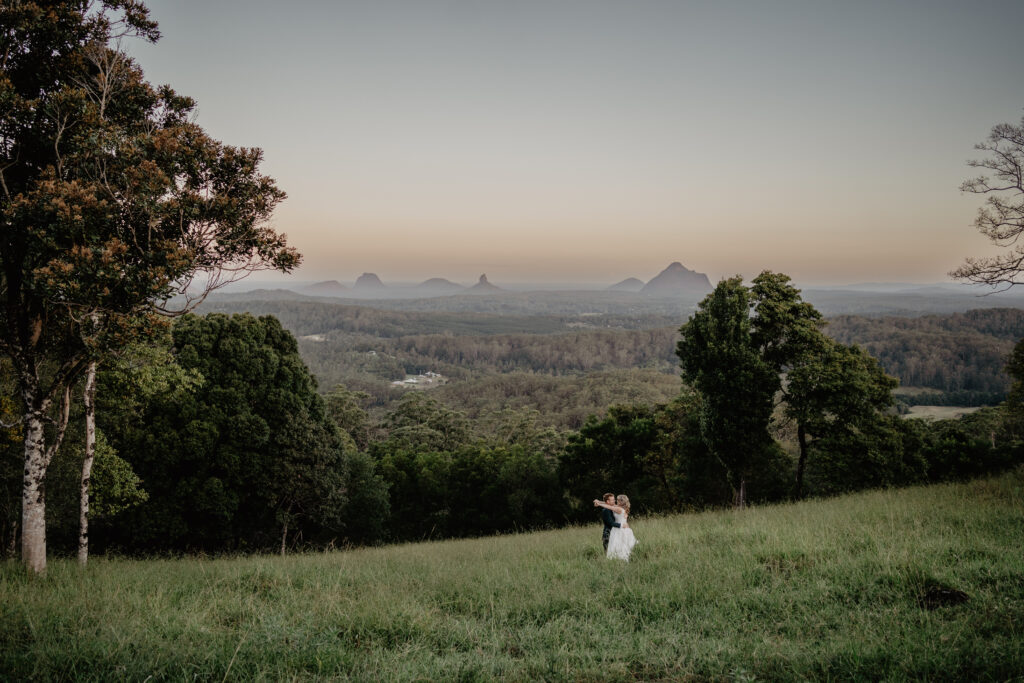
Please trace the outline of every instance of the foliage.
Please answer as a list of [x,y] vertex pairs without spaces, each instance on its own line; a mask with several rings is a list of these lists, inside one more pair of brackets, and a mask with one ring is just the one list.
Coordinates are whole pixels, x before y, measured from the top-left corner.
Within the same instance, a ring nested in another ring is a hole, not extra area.
[[[775,393],[779,387],[778,368],[770,354],[763,354],[757,343],[761,333],[752,322],[751,311],[757,302],[739,276],[722,281],[699,305],[698,310],[680,330],[682,337],[677,346],[684,377],[700,395],[701,435],[708,448],[725,466],[740,506],[744,504],[746,484],[753,474],[753,460],[773,446],[768,431]],[[759,343],[763,348],[767,338]]]
[[388,485],[380,473],[376,462],[368,453],[346,449],[344,462],[345,468],[345,481],[344,485],[347,501],[342,511],[344,526],[344,539],[345,544],[366,545],[378,543],[387,537],[387,528],[391,513]]
[[1012,379],[1012,384],[1005,403],[1006,428],[1012,438],[1019,441],[1024,441],[1024,339],[1015,345],[1007,361],[1006,372]]
[[[271,179],[259,173],[261,150],[229,147],[209,137],[194,121],[195,102],[166,86],[154,87],[121,47],[120,39],[131,36],[153,42],[160,36],[144,5],[136,0],[56,1],[0,3],[0,297],[0,350],[13,361],[24,406],[25,466],[22,521],[22,560],[38,574],[46,569],[45,486],[47,468],[63,439],[71,387],[92,361],[152,333],[168,300],[177,293],[194,300],[237,274],[263,268],[291,271],[300,257],[266,222],[284,195]],[[44,428],[57,400],[61,401],[55,429],[48,436]]]
[[[243,311],[276,315],[299,339],[300,354],[323,386],[343,384],[350,390],[370,393],[372,407],[386,407],[404,395],[390,386],[391,380],[403,378],[406,372],[437,371],[453,380],[434,394],[450,406],[474,417],[507,405],[536,407],[550,425],[578,430],[588,414],[600,412],[613,403],[662,403],[674,397],[679,383],[673,384],[678,327],[663,316],[642,315],[604,320],[599,316],[493,316],[437,312],[432,314],[378,308],[397,302],[372,301],[356,306],[304,300],[275,302],[258,300],[230,301],[222,298],[205,306],[210,310]],[[918,388],[937,389],[928,401],[945,405],[993,405],[1002,400],[1010,382],[1003,370],[1006,355],[1024,334],[1024,312],[1017,308],[993,308],[943,315],[871,317],[844,315],[829,318],[824,333],[843,344],[857,344],[879,360],[885,372],[898,378],[906,393]],[[631,394],[628,398],[611,395],[584,399],[610,381]],[[570,404],[580,404],[579,409],[562,410]],[[658,390],[644,392],[644,384]]]
[[642,514],[648,505],[655,504],[650,493],[657,483],[644,473],[642,464],[645,456],[654,450],[658,435],[655,429],[655,410],[646,406],[611,406],[603,421],[592,415],[578,433],[572,435],[559,465],[561,481],[573,503],[573,520],[578,522],[595,519],[594,509],[590,502],[604,492],[626,493],[635,503],[637,513]]
[[[854,461],[867,450],[885,453],[885,447],[880,445],[888,440],[883,412],[893,404],[892,391],[898,382],[883,372],[877,361],[857,346],[845,346],[822,337],[816,346],[809,347],[799,356],[793,359],[793,365],[787,374],[784,413],[798,424],[799,459],[794,490],[796,496],[803,494],[803,475],[809,454],[823,452],[832,458],[837,453],[845,453],[853,443]],[[852,485],[855,489],[863,485],[860,478],[867,473],[863,469],[840,486]],[[843,464],[850,464],[850,457],[843,455]],[[808,437],[815,439],[809,445]]]
[[469,443],[472,439],[471,424],[464,414],[449,409],[427,394],[420,392],[410,392],[405,395],[396,407],[388,416],[384,424],[387,435],[385,440],[374,444],[374,451],[408,450],[414,452],[451,451]]
[[203,318],[189,315],[180,319],[173,331],[177,362],[187,371],[199,372],[204,383],[193,395],[159,395],[143,409],[142,421],[125,429],[118,447],[142,479],[151,499],[131,513],[131,521],[113,538],[138,548],[219,550],[244,547],[269,547],[285,525],[308,541],[341,535],[345,527],[345,470],[339,437],[327,414],[314,382],[299,357],[294,338],[272,318],[214,315]]
[[581,429],[589,415],[605,413],[609,406],[616,404],[631,404],[654,405],[670,401],[680,392],[679,376],[650,370],[618,369],[575,376],[553,377],[529,373],[513,373],[481,377],[474,380],[450,383],[432,391],[431,395],[478,423],[487,423],[492,416],[506,410],[534,410],[538,413],[537,424],[564,431]]
[[549,526],[563,521],[562,494],[555,467],[539,453],[529,451],[521,446],[494,446],[478,443],[447,451],[396,449],[386,451],[378,467],[389,488],[391,507],[391,538],[398,540],[474,536]]
[[928,464],[913,438],[906,438],[917,436],[910,425],[900,417],[891,416],[869,422],[860,429],[842,429],[828,435],[827,439],[812,444],[813,457],[808,460],[806,479],[808,492],[817,495],[833,495],[837,493],[880,487],[901,486],[927,481]]
[[[888,374],[898,377],[906,392],[916,387],[938,390],[947,396],[929,396],[925,402],[946,405],[993,405],[1002,399],[1009,387],[1009,379],[1004,370],[1007,358],[1017,340],[1024,338],[1024,311],[1019,309],[995,308],[941,316],[930,315],[912,318],[839,316],[830,319],[826,331],[835,340],[845,344],[858,344],[877,359]],[[953,398],[959,399],[955,404],[949,401]]]
[[91,475],[93,490],[90,502],[90,516],[95,519],[102,519],[114,517],[148,500],[148,494],[140,487],[141,481],[127,462],[115,453],[101,432],[97,432],[96,454]]
[[919,432],[919,449],[928,465],[928,481],[960,481],[990,473],[1003,471],[1024,462],[1024,444],[1016,430],[1020,418],[1009,405],[998,408],[985,408],[957,419],[938,420],[926,424],[919,420],[908,420]]
[[571,505],[571,520],[579,522],[594,520],[594,513],[590,500],[606,491],[628,494],[633,502],[633,514],[663,513],[725,504],[729,499],[726,473],[720,462],[709,453],[700,435],[698,402],[693,395],[684,395],[666,405],[651,407],[639,405],[610,407],[603,420],[593,415],[578,432],[571,435],[559,465],[560,476]]
[[369,444],[371,427],[369,416],[363,407],[370,397],[366,392],[355,392],[347,390],[344,385],[336,385],[331,391],[324,395],[327,411],[330,417],[343,433],[350,441],[353,449],[365,450]]
[[[89,513],[90,529],[94,532],[130,523],[131,517],[128,513],[148,499],[149,493],[129,463],[117,453],[102,430],[97,429],[97,441],[91,477],[91,489]],[[77,428],[51,462],[47,478],[49,501],[46,512],[49,548],[52,554],[72,553],[77,547],[79,528],[79,497],[84,447],[84,434]],[[80,425],[81,412],[76,411],[73,422]]]

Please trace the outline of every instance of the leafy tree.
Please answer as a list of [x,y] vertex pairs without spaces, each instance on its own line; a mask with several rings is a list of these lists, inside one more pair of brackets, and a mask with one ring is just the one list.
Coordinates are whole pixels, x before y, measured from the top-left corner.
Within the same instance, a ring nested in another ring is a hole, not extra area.
[[1004,123],[993,127],[987,140],[976,145],[975,149],[988,153],[985,158],[967,162],[970,167],[981,169],[982,174],[963,183],[960,189],[966,192],[987,195],[984,206],[979,209],[973,225],[992,242],[1001,247],[1011,247],[1010,251],[993,257],[968,258],[962,266],[951,273],[953,277],[983,284],[1008,288],[1021,283],[1020,277],[1024,267],[1024,245],[1018,242],[1024,230],[1024,118],[1020,126]]
[[451,410],[423,392],[411,391],[405,395],[393,412],[388,415],[384,425],[387,433],[385,441],[374,445],[374,452],[397,450],[407,450],[420,452],[437,451],[453,451],[464,445],[468,445],[473,439],[472,429],[469,421],[464,414]]
[[350,391],[343,385],[338,385],[324,396],[327,410],[329,415],[342,432],[348,436],[354,448],[361,450],[365,450],[369,444],[371,427],[369,416],[363,406],[370,397],[367,393]]
[[590,501],[607,491],[626,492],[641,505],[652,503],[652,497],[646,492],[657,487],[658,480],[644,472],[644,459],[655,450],[659,435],[656,426],[656,409],[645,405],[611,406],[604,420],[592,414],[579,432],[571,435],[559,463],[561,481],[570,498],[572,519],[579,521],[593,519],[594,511]]
[[344,539],[347,543],[361,545],[379,542],[386,537],[388,521],[392,515],[387,483],[380,474],[377,461],[365,452],[345,449],[345,488],[347,499],[343,512],[344,524]]
[[384,453],[379,469],[389,488],[391,507],[391,535],[394,540],[473,536],[554,525],[564,521],[562,493],[555,466],[540,453],[532,452],[520,445],[494,446],[479,442],[462,446],[451,452],[398,449]]
[[700,422],[702,436],[708,448],[726,467],[738,507],[745,506],[747,481],[752,477],[754,461],[774,444],[767,431],[774,405],[774,396],[779,384],[778,369],[763,356],[755,341],[751,312],[756,303],[738,275],[722,281],[700,304],[697,311],[680,330],[682,337],[677,346],[684,377],[701,395]]
[[404,448],[396,448],[378,452],[380,473],[388,487],[391,515],[389,521],[391,539],[399,540],[418,540],[447,536],[453,501],[450,489],[451,470],[454,457],[450,452],[427,451]]
[[91,516],[96,519],[107,519],[112,518],[148,500],[148,493],[141,488],[141,481],[127,461],[119,457],[100,431],[97,435],[95,467],[93,473],[95,494],[92,499],[89,511]]
[[920,432],[920,451],[927,465],[927,481],[962,480],[1004,470],[1024,462],[1024,452],[1019,441],[1007,437],[1002,408],[984,408],[973,413],[954,419],[927,421],[919,419],[911,419],[906,421],[917,426]]
[[753,298],[753,318],[751,324],[751,342],[758,349],[763,360],[779,372],[790,366],[805,354],[819,349],[825,342],[822,332],[822,316],[810,303],[802,301],[799,290],[791,284],[791,279],[786,275],[765,270],[752,281],[750,291]]
[[175,324],[173,334],[178,365],[201,374],[204,381],[192,396],[159,396],[143,410],[142,421],[124,430],[117,448],[141,477],[151,498],[129,514],[131,522],[120,529],[121,541],[133,548],[217,550],[246,547],[268,548],[278,539],[278,548],[300,535],[306,542],[343,537],[346,525],[357,521],[345,514],[345,464],[339,432],[327,416],[324,403],[298,354],[295,340],[274,318],[212,314],[205,317],[186,315]]
[[478,436],[487,443],[495,447],[510,446],[519,446],[531,453],[537,453],[547,460],[553,461],[560,456],[566,444],[566,435],[550,427],[542,427],[542,416],[538,410],[528,408],[518,409],[505,408],[499,411],[492,411],[477,418],[474,423]]
[[914,421],[887,415],[869,422],[859,429],[843,429],[834,432],[812,446],[815,456],[807,470],[805,479],[808,490],[820,495],[825,495],[877,487],[902,486],[926,481],[928,466],[921,448],[920,436],[908,422]]
[[[702,438],[700,426],[700,398],[692,392],[685,392],[668,404],[651,407],[642,405],[614,406],[603,419],[593,415],[577,433],[571,435],[559,463],[560,477],[569,499],[572,520],[593,520],[594,511],[589,501],[606,491],[625,492],[636,498],[637,510],[644,512],[675,512],[723,504],[730,499],[727,473],[718,459],[711,454]],[[758,484],[765,483],[762,470],[754,475]]]
[[878,432],[877,424],[882,418],[882,411],[893,404],[892,391],[898,382],[884,373],[877,361],[858,347],[839,344],[826,338],[816,347],[810,348],[798,358],[788,373],[785,391],[785,414],[796,422],[799,452],[794,491],[798,498],[803,492],[804,474],[809,452],[809,436],[819,441],[818,446],[827,449],[830,441],[849,442],[855,432],[863,435]]
[[[720,461],[710,453],[701,435],[700,418],[700,398],[696,393],[684,391],[679,397],[658,410],[655,415],[655,427],[658,434],[652,449],[643,459],[643,470],[660,483],[652,502],[654,510],[669,512],[698,509],[727,504],[731,497],[727,472]],[[767,490],[764,480],[756,474],[754,482],[760,489]]]
[[[179,293],[192,302],[236,274],[263,267],[291,270],[299,257],[265,222],[285,194],[258,171],[261,151],[228,147],[210,138],[192,119],[196,103],[168,88],[148,85],[140,68],[117,46],[121,38],[133,35],[152,42],[160,36],[142,3],[135,0],[40,0],[0,4],[0,298],[0,350],[12,360],[23,404],[24,470],[22,505],[22,559],[32,572],[43,572],[46,566],[45,483],[47,468],[62,439],[70,410],[70,388],[92,360],[153,328],[170,298]],[[57,403],[56,427],[47,434],[46,425]]]
[[[128,518],[128,512],[148,499],[148,493],[129,463],[116,452],[102,430],[96,429],[94,458],[91,469],[91,494],[88,512],[89,528],[102,534],[104,529],[117,526]],[[85,448],[84,429],[70,430],[60,451],[56,454],[48,472],[48,485],[52,495],[51,504],[47,506],[47,523],[50,547],[59,551],[74,553],[80,549],[81,523],[81,508],[76,493],[80,489],[83,457]],[[81,411],[77,411],[73,421],[78,421]]]

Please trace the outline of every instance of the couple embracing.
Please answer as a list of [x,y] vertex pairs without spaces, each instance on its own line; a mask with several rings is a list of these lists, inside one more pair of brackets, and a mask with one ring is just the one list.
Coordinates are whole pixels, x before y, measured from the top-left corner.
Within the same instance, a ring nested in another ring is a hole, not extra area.
[[601,507],[604,526],[602,538],[607,557],[628,561],[636,540],[632,530],[627,523],[630,507],[629,498],[623,494],[616,496],[610,492],[603,495],[603,501],[595,499],[593,502],[595,507]]

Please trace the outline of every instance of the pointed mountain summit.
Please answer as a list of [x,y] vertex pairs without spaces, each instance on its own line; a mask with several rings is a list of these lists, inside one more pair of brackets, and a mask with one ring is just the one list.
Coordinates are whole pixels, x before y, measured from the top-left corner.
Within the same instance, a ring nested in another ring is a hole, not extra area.
[[502,291],[500,288],[490,283],[487,278],[486,274],[482,274],[479,279],[478,283],[469,288],[468,292],[475,294],[487,294],[495,292]]
[[300,293],[306,294],[312,296],[322,296],[326,297],[339,296],[345,296],[350,289],[336,280],[329,281],[317,282],[300,290]]
[[612,285],[607,288],[607,291],[632,292],[640,292],[644,286],[644,282],[636,278],[632,277]]
[[365,290],[384,289],[385,285],[381,281],[375,273],[364,273],[358,277],[355,283],[355,288]]
[[706,274],[689,270],[678,262],[674,262],[644,285],[640,291],[645,294],[660,295],[671,295],[683,292],[690,293],[703,293],[711,291],[712,287]]

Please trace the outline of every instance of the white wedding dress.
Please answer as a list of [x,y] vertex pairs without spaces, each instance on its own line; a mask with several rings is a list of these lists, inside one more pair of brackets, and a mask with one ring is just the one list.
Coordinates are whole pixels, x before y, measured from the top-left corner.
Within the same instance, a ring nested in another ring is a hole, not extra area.
[[[636,543],[636,539],[631,528],[613,527],[610,532],[609,541],[607,551],[607,557],[629,561],[632,550]],[[613,513],[615,521],[623,526],[627,523],[627,519],[626,515],[618,513]]]

